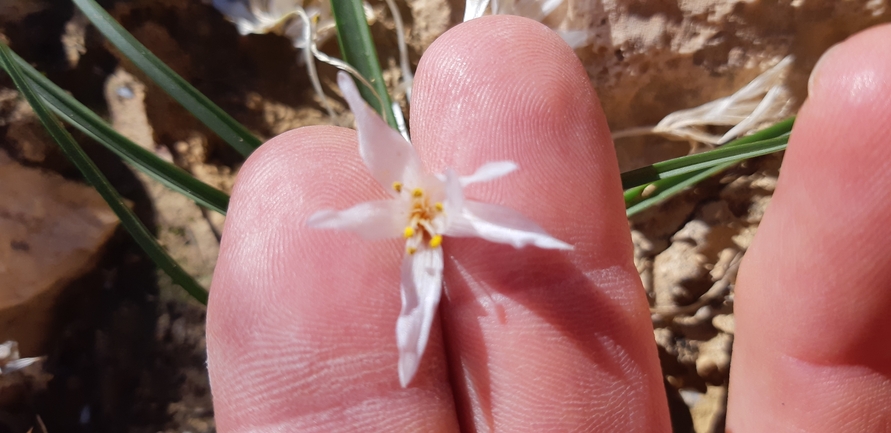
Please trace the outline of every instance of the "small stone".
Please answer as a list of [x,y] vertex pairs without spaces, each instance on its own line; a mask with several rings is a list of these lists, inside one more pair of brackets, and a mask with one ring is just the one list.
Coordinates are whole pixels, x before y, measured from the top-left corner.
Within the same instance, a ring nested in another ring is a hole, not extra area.
[[720,314],[715,316],[712,320],[712,325],[717,329],[723,332],[731,335],[735,334],[735,320],[733,314]]
[[[704,257],[698,253],[696,246],[686,242],[675,242],[667,249],[655,257],[653,267],[653,289],[656,306],[672,306],[691,301],[702,292],[707,289],[707,285],[701,283],[702,277],[707,273],[703,267]],[[690,283],[696,281],[695,287],[698,293],[692,293]]]
[[722,429],[724,417],[726,412],[727,390],[726,386],[708,386],[705,394],[700,396],[691,409],[695,433],[713,433],[724,430]]
[[101,252],[102,247],[118,226],[118,219],[97,192],[87,185],[67,180],[57,175],[19,165],[0,151],[0,323],[4,323],[3,337],[17,340],[22,354],[26,356],[40,355],[53,322],[52,316],[57,298],[68,283],[92,269]]
[[720,333],[710,340],[699,345],[699,356],[696,360],[696,369],[699,376],[707,379],[714,376],[725,376],[729,370],[730,358],[730,352],[732,345],[733,337],[725,333]]

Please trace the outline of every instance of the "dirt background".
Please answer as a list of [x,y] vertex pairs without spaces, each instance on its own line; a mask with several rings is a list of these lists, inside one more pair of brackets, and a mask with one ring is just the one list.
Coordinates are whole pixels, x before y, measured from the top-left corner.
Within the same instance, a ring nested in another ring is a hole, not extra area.
[[[38,413],[50,432],[211,432],[215,430],[205,367],[204,308],[184,296],[108,218],[108,212],[57,149],[4,74],[0,79],[0,175],[11,186],[0,193],[0,338],[19,340],[23,356],[48,356],[43,368],[53,376],[42,391],[28,388],[0,401],[0,431],[26,432]],[[614,129],[656,124],[666,114],[728,95],[789,54],[796,56],[786,81],[789,103],[777,118],[793,113],[806,96],[807,74],[827,47],[866,27],[891,20],[891,7],[886,0],[850,1],[621,0],[567,1],[544,21],[557,29],[585,31],[589,40],[577,49]],[[782,156],[774,155],[745,163],[631,220],[637,265],[653,308],[654,333],[665,375],[676,432],[721,432],[733,335],[733,286],[736,268],[756,230],[775,186]],[[133,140],[228,192],[242,159],[156,87],[103,39],[66,0],[0,0],[0,33],[22,57]],[[199,0],[134,0],[99,2],[149,49],[234,117],[264,139],[299,126],[330,123],[289,40],[275,35],[242,35],[211,6]],[[72,133],[176,259],[204,285],[210,284],[224,218],[207,212],[129,168],[74,129]],[[426,46],[463,17],[463,2],[444,0],[409,0],[397,3],[406,22],[411,64],[416,65]],[[700,145],[647,137],[616,141],[622,170],[689,152]],[[390,85],[399,77],[393,20],[381,2],[371,2],[377,17],[372,27]],[[334,68],[318,66],[328,96],[333,96]],[[337,57],[336,42],[328,41],[320,49]],[[334,96],[335,109],[343,113],[343,102]]]

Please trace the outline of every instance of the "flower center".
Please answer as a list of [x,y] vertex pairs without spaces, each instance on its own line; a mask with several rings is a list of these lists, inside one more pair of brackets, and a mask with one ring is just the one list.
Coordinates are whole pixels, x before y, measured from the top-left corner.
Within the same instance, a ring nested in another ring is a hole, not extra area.
[[394,182],[393,187],[395,192],[409,194],[411,206],[408,223],[403,233],[406,240],[406,250],[408,254],[413,254],[425,243],[431,248],[436,248],[441,246],[443,238],[438,232],[436,219],[442,215],[444,207],[441,202],[431,202],[430,198],[422,188],[415,188],[409,191],[404,189],[402,183]]

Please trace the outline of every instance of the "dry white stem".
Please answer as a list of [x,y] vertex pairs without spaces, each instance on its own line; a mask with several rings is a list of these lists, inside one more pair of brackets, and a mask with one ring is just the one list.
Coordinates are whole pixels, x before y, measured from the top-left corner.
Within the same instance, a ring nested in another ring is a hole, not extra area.
[[314,89],[331,119],[336,119],[336,115],[321,86],[320,79],[313,60],[313,51],[317,51],[316,46],[315,32],[314,31],[315,24],[306,13],[303,9],[298,9],[297,14],[303,22],[303,38],[307,43],[307,47],[302,50],[308,74],[311,80]]
[[[696,107],[671,113],[654,126],[631,128],[613,133],[613,139],[650,134],[660,135],[670,139],[689,140],[714,145],[724,144],[751,131],[763,121],[777,116],[784,108],[786,101],[782,96],[787,92],[783,81],[792,62],[792,57],[788,56],[761,74],[745,86],[733,94]],[[733,126],[724,135],[711,134],[702,129],[707,126]]]

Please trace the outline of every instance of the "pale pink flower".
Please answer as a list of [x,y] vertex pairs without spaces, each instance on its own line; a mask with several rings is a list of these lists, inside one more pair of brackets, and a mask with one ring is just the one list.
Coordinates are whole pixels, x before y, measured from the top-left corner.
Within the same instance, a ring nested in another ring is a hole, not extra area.
[[443,237],[475,237],[520,248],[529,245],[550,249],[573,249],[570,245],[551,236],[536,224],[519,213],[506,207],[464,199],[463,187],[473,183],[489,181],[504,176],[518,168],[512,161],[488,162],[468,176],[459,176],[450,168],[440,175],[427,173],[412,145],[380,118],[362,99],[352,79],[342,72],[338,76],[338,83],[356,119],[360,155],[373,176],[391,195],[390,199],[365,202],[344,210],[324,210],[316,212],[307,221],[308,226],[321,229],[335,229],[351,231],[367,239],[405,238],[405,253],[401,274],[402,309],[396,325],[397,344],[400,356],[398,367],[400,382],[404,388],[414,377],[424,352],[441,294],[443,262]]

